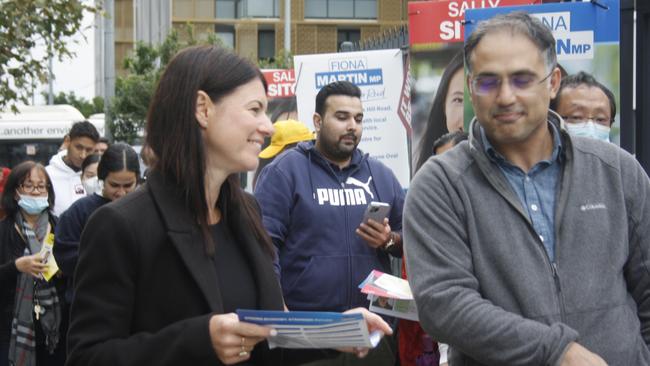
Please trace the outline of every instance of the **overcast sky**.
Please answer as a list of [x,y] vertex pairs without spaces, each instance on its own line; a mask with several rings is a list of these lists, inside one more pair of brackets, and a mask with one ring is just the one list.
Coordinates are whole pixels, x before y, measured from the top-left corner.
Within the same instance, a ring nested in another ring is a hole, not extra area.
[[[69,49],[75,52],[77,55],[70,59],[64,59],[62,63],[55,59],[53,66],[53,72],[55,76],[54,86],[53,84],[54,93],[74,91],[77,96],[83,97],[89,100],[95,96],[94,63],[94,30],[92,26],[94,21],[94,15],[86,13],[83,20],[82,32],[68,41]],[[48,87],[47,83],[37,87],[34,100],[35,104],[46,104],[48,101],[41,96],[41,91],[47,91]],[[35,54],[39,54],[43,52],[43,48],[34,50]]]

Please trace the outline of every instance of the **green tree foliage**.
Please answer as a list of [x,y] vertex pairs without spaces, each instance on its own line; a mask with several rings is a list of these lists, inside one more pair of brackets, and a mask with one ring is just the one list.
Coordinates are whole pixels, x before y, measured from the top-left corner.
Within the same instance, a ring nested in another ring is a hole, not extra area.
[[[16,112],[15,102],[28,103],[28,98],[37,82],[43,83],[47,81],[47,60],[51,57],[61,59],[74,56],[67,48],[67,39],[76,34],[80,29],[85,10],[95,13],[99,11],[98,6],[88,5],[78,0],[0,0],[0,109],[10,106]],[[44,55],[35,55],[33,49],[38,45],[45,45],[46,51]]]
[[116,86],[115,95],[108,109],[107,123],[112,135],[116,141],[124,141],[131,144],[136,143],[143,131],[148,107],[153,95],[157,83],[166,66],[175,54],[180,50],[187,47],[200,44],[221,45],[220,41],[213,33],[202,39],[196,39],[193,26],[187,25],[184,30],[184,34],[180,34],[176,29],[172,30],[163,43],[158,46],[154,46],[140,42],[136,44],[133,54],[125,58],[124,67],[127,71],[126,76],[116,78]]
[[276,54],[276,56],[272,59],[263,59],[259,60],[258,65],[261,69],[289,69],[293,68],[293,56],[291,52],[288,52],[284,49],[280,49]]
[[[108,127],[111,131],[113,138],[117,141],[124,141],[130,144],[134,144],[143,131],[148,106],[152,97],[158,77],[157,73],[150,72],[144,75],[136,74],[129,74],[124,77],[118,77],[116,81],[115,95],[108,110]],[[139,47],[150,47],[141,45]]]
[[[73,91],[68,93],[60,92],[53,97],[53,104],[59,105],[60,104],[65,104],[73,106],[78,109],[87,119],[90,115],[100,113],[104,113],[104,100],[100,97],[96,97],[89,101],[82,97],[78,97]],[[48,96],[47,92],[41,92],[42,95],[46,100]]]

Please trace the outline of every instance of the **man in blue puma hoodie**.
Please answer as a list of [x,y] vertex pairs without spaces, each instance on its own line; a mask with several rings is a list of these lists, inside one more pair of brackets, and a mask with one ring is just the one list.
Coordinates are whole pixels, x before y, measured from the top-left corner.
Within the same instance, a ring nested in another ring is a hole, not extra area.
[[[367,298],[358,290],[358,285],[373,269],[390,272],[389,253],[401,257],[401,226],[404,197],[403,189],[390,169],[377,160],[369,157],[357,148],[362,134],[363,109],[360,98],[360,89],[352,83],[340,81],[324,86],[317,95],[313,120],[317,136],[316,141],[304,142],[279,156],[261,172],[256,186],[255,195],[261,205],[264,225],[277,248],[278,260],[276,270],[280,278],[286,305],[290,310],[329,311],[341,312],[356,307],[368,307]],[[364,211],[371,201],[385,202],[392,205],[388,219],[381,223],[374,222],[362,223]]]

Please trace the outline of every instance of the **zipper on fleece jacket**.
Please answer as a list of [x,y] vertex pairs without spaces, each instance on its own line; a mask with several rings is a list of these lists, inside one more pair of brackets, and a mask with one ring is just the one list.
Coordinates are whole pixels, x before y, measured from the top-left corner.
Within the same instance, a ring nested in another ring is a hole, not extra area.
[[553,274],[554,280],[558,297],[560,305],[560,311],[561,321],[564,322],[565,320],[565,307],[563,295],[561,287],[557,266],[558,265],[554,262],[551,263]]
[[[496,178],[488,158],[483,151],[483,147],[480,138],[475,137],[474,127],[478,122],[475,116],[471,123],[470,132],[470,155],[473,155],[479,168],[483,175],[493,187],[513,208],[525,221],[538,244],[538,248],[542,251],[542,255],[550,268],[556,290],[560,311],[561,321],[565,321],[565,305],[556,263],[551,260],[528,215],[521,206],[521,201],[510,194],[509,185],[505,178],[499,179]],[[568,159],[564,164],[560,178],[560,182],[564,183],[566,178],[564,173],[570,168],[572,160]],[[556,200],[556,205],[562,202],[566,202],[561,198],[566,198],[567,192],[561,187],[559,191],[560,195],[560,200]],[[559,242],[558,236],[560,221],[555,226],[556,249]],[[555,213],[556,218],[561,217],[561,214]],[[564,206],[558,206],[561,210]],[[473,145],[476,140],[477,146]]]
[[[551,260],[542,241],[540,239],[530,221],[526,220],[529,228],[535,236],[535,240],[538,244],[538,248],[542,251],[542,256],[549,266],[555,287],[557,297],[559,306],[561,321],[564,322],[565,320],[565,307],[563,295],[556,262],[552,261]],[[523,216],[527,218],[521,211],[517,210]]]
[[[523,219],[534,237],[538,248],[542,251],[542,256],[547,263],[550,269],[555,287],[560,311],[561,321],[565,322],[565,305],[557,268],[556,262],[552,261],[551,260],[544,244],[539,237],[530,219],[520,206],[516,205],[513,200],[509,200],[507,196],[500,192],[503,196]],[[558,227],[556,226],[555,230],[557,231]]]
[[530,231],[533,236],[538,248],[542,252],[542,256],[548,265],[552,275],[559,307],[561,320],[563,323],[565,320],[565,305],[556,263],[550,259],[549,255],[545,247],[528,216],[522,209],[510,200],[508,200],[506,196],[502,194],[515,210],[525,221]]

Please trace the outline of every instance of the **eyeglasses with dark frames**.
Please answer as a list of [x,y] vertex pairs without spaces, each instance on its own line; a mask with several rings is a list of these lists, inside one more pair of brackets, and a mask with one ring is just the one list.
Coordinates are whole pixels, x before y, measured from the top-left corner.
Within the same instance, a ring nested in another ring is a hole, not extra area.
[[[537,82],[538,76],[532,73],[517,73],[507,77],[510,86],[514,93],[519,94],[528,92],[532,87],[540,84],[549,78],[553,73],[555,67],[553,67],[549,73],[545,77],[538,81]],[[474,94],[482,96],[492,95],[496,93],[501,87],[503,80],[502,76],[490,75],[481,75],[471,79],[472,90]]]
[[47,193],[50,186],[49,184],[41,184],[35,185],[31,183],[24,183],[20,185],[20,187],[24,192],[29,193],[36,193],[37,190],[40,193]]

